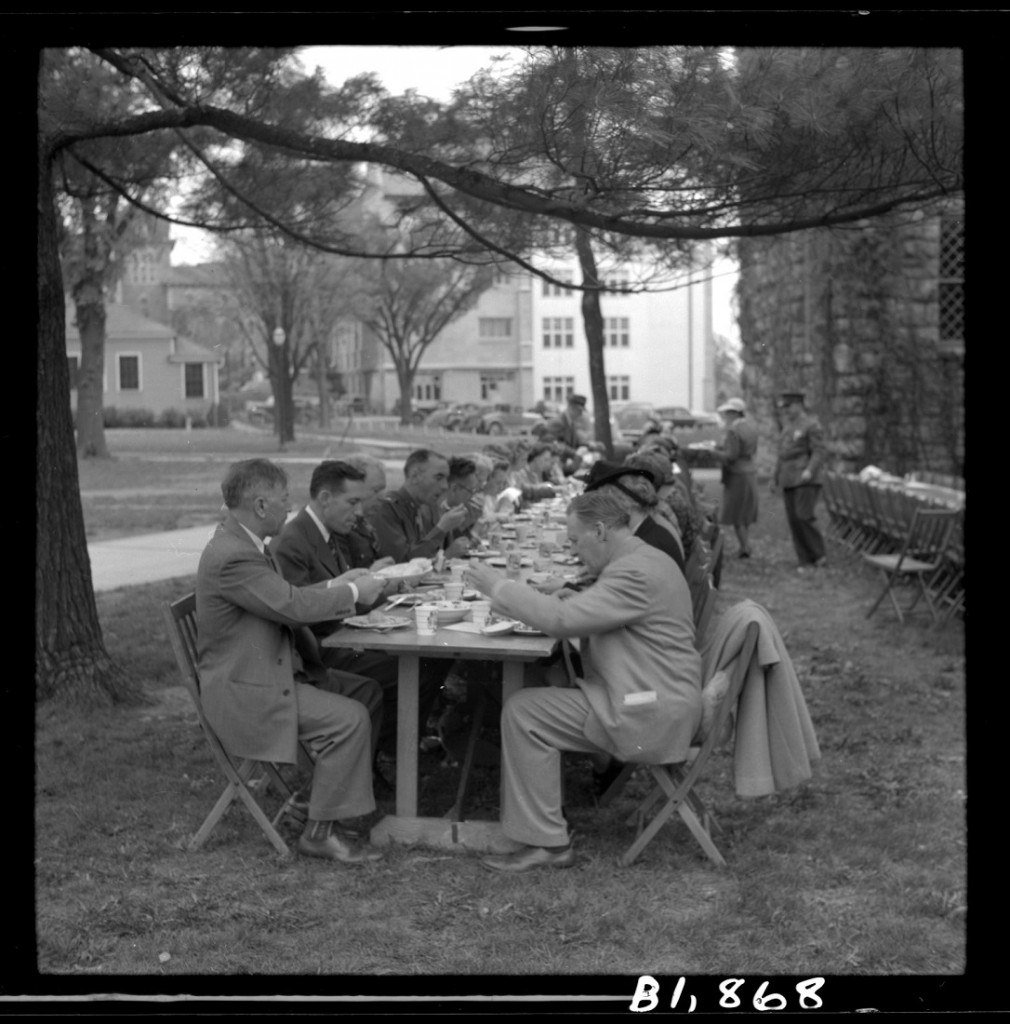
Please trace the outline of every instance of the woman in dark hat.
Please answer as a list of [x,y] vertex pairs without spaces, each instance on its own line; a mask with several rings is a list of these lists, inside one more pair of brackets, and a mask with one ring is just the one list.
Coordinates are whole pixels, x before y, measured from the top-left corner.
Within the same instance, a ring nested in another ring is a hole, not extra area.
[[653,514],[657,511],[658,501],[655,478],[649,470],[606,462],[597,462],[592,468],[585,488],[586,492],[597,491],[613,496],[629,514],[629,526],[635,536],[668,555],[678,566],[683,574],[685,567],[685,558],[679,535]]
[[723,495],[720,522],[733,527],[738,541],[740,558],[750,558],[749,527],[758,520],[758,492],[755,459],[758,443],[758,432],[753,423],[745,417],[746,407],[740,398],[731,398],[717,409],[726,426],[726,432],[721,448],[717,450],[722,466]]

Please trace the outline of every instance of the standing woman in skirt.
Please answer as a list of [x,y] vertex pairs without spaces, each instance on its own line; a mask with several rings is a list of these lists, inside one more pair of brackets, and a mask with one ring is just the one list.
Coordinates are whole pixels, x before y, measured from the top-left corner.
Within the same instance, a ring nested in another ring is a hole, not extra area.
[[719,451],[722,467],[723,498],[721,512],[721,524],[734,527],[739,546],[738,557],[750,558],[749,528],[758,519],[758,494],[755,458],[758,441],[757,429],[745,415],[746,410],[742,399],[732,398],[717,409],[726,426],[726,435]]

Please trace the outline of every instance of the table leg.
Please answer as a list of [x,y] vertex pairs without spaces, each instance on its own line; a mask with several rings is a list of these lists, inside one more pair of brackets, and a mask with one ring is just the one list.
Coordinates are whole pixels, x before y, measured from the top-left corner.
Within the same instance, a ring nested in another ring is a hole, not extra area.
[[397,718],[396,816],[413,817],[417,816],[418,790],[418,759],[419,739],[418,726],[419,704],[419,657],[414,654],[400,654],[398,669]]

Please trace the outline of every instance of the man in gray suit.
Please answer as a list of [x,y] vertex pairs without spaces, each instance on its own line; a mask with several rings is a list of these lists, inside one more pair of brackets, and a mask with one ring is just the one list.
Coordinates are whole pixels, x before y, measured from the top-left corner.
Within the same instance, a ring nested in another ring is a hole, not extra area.
[[519,619],[555,638],[578,638],[584,674],[575,687],[530,687],[517,692],[504,707],[501,720],[503,771],[502,829],[509,838],[526,845],[513,854],[485,858],[481,863],[496,871],[519,872],[538,867],[568,867],[576,860],[562,809],[561,751],[608,754],[621,761],[659,764],[685,760],[701,718],[701,658],[695,647],[691,599],[686,581],[671,558],[632,534],[627,510],[611,496],[592,491],[574,498],[568,508],[568,536],[575,551],[596,581],[581,592],[566,590],[546,595],[521,582],[509,580],[486,565],[471,566],[464,575],[468,583],[490,596],[494,612]]
[[371,773],[371,712],[381,717],[381,691],[372,680],[325,673],[318,681],[336,693],[310,683],[310,667],[303,662],[297,641],[312,641],[304,626],[352,614],[357,601],[376,601],[384,583],[361,569],[313,587],[294,587],[282,577],[263,542],[280,531],[290,508],[286,473],[267,459],[251,459],[231,465],[221,486],[227,513],[200,557],[196,588],[197,645],[203,710],[228,751],[234,756],[296,765],[299,739],[310,745],[315,759],[306,827],[298,842],[299,852],[354,865],[381,858],[381,853],[362,844],[344,822],[375,810]]

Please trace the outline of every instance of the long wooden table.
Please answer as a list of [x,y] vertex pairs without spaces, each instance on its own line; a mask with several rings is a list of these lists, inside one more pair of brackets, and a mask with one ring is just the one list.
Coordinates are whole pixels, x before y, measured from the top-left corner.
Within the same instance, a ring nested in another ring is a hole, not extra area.
[[[343,626],[322,641],[324,647],[380,651],[398,658],[398,680],[395,815],[385,817],[372,831],[372,842],[379,843],[393,841],[409,843],[420,842],[435,846],[504,851],[514,848],[514,844],[504,838],[497,823],[452,822],[442,818],[421,818],[417,814],[419,734],[419,660],[425,658],[501,661],[503,667],[502,704],[523,686],[525,666],[552,654],[558,641],[550,637],[509,634],[495,638],[441,627],[431,636],[419,636],[412,625],[387,632]],[[412,608],[401,608],[389,613],[413,617]]]

